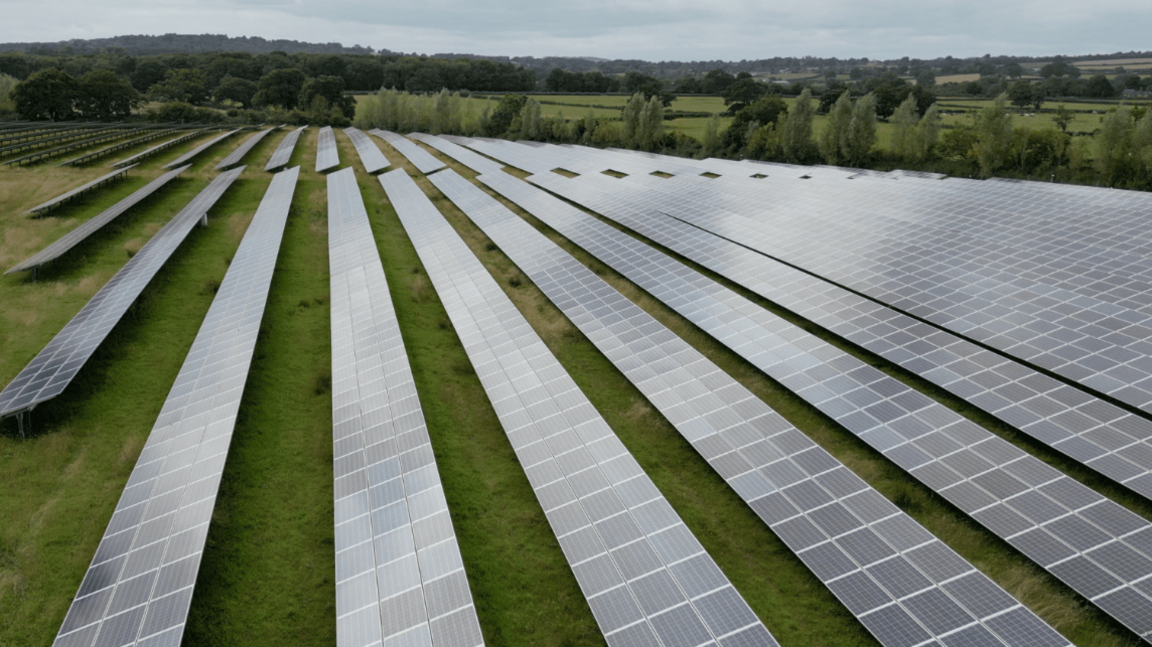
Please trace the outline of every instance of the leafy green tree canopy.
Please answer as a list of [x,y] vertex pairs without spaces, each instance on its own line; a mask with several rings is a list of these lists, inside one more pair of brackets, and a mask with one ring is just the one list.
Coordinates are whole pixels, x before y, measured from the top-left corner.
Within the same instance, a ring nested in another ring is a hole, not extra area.
[[279,106],[286,109],[293,109],[297,107],[300,95],[307,78],[302,70],[295,68],[285,68],[271,71],[262,77],[258,84],[258,90],[253,99],[253,103],[258,106]]
[[330,107],[338,108],[349,119],[355,116],[355,100],[350,96],[344,95],[345,84],[343,78],[336,76],[322,76],[317,78],[307,79],[302,88],[298,100],[298,106],[312,106],[314,97],[319,96],[324,97]]
[[75,78],[56,68],[48,68],[32,74],[13,90],[12,95],[17,111],[25,120],[65,120],[74,117],[73,106],[77,99],[78,87]]
[[107,69],[96,69],[79,78],[76,107],[84,118],[109,121],[125,119],[131,115],[132,110],[141,103],[142,97],[128,80]]
[[225,76],[214,91],[213,100],[219,103],[228,100],[241,104],[243,108],[247,109],[252,107],[254,97],[258,90],[258,84],[250,80],[229,76]]

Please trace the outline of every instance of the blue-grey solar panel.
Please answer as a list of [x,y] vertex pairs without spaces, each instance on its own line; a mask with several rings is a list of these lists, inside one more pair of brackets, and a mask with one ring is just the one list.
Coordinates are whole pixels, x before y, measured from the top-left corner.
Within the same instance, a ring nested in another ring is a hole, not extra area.
[[413,164],[421,173],[428,174],[445,167],[444,163],[427,152],[410,140],[393,132],[374,129],[368,133],[385,140]]
[[390,163],[374,142],[361,131],[355,128],[345,128],[344,132],[351,140],[367,172],[373,174],[378,172],[388,167]]
[[[432,176],[432,182],[469,216],[633,383],[768,525],[774,528],[807,565],[860,618],[894,604],[936,639],[960,627],[981,625],[983,620],[1020,607],[1019,603],[837,461],[714,364],[497,201],[450,170]],[[1026,610],[1040,630],[1023,635],[997,634],[1006,645],[1068,645],[1067,640]],[[956,566],[959,573],[946,576],[918,568],[905,551],[931,549]],[[502,186],[501,193],[536,190],[501,172],[484,180]],[[852,507],[870,498],[881,510],[870,526]],[[954,608],[958,625],[934,626],[938,608]],[[851,550],[853,543],[871,543],[875,553],[864,558]],[[884,645],[898,645],[883,630],[874,634]],[[933,604],[914,603],[935,590]],[[809,531],[807,536],[798,533],[800,524]]]
[[264,169],[266,171],[273,171],[288,164],[297,142],[300,136],[307,126],[301,126],[287,135],[280,143]]
[[221,170],[226,169],[237,164],[264,138],[269,134],[281,128],[282,126],[265,129],[255,134],[250,137],[216,166],[216,170]]
[[35,406],[60,394],[171,255],[192,229],[242,171],[243,167],[218,176],[135,254],[53,339],[0,393],[0,417],[31,410]]
[[473,647],[483,644],[480,628],[385,276],[353,170],[349,168],[328,175],[329,231],[332,307],[333,440],[334,446],[337,644],[346,647],[392,644],[432,645],[436,647]]
[[316,164],[315,168],[316,172],[321,172],[332,169],[339,165],[339,157],[333,130],[329,125],[320,129],[318,137]]
[[159,177],[103,212],[80,225],[41,251],[7,271],[6,274],[33,269],[52,261],[61,256],[92,234],[139,202],[153,193],[190,167],[185,166],[173,170]]
[[[773,645],[777,644],[601,417],[460,237],[401,169],[379,177],[417,251],[510,440],[609,645]],[[690,572],[689,563],[712,573],[710,588],[703,591]]]
[[[1016,544],[1014,540],[1032,529],[1053,543],[1074,546],[1084,535],[1080,528],[1089,527],[1101,540],[1085,549],[1116,541],[1150,559],[1152,550],[1136,536],[1142,532],[1152,536],[1152,525],[914,390],[773,315],[675,261],[538,191],[531,199],[548,203],[548,209],[538,209],[538,201],[520,205],[574,241],[579,236],[554,214],[562,213],[613,241],[602,249],[590,251],[839,423],[994,532],[1014,545],[1121,622],[1132,614],[1124,609],[1137,605],[1152,612],[1152,596],[1135,586],[1152,575],[1152,567],[1135,579],[1110,569],[1107,580],[1119,590],[1131,591],[1132,597],[1096,595],[1092,589],[1077,588],[1084,580],[1075,581],[1031,545]],[[597,204],[604,215],[626,220],[625,210],[604,204],[612,196],[602,188],[548,173],[532,179],[577,203]],[[1092,565],[1108,570],[1095,559]]]
[[209,148],[235,134],[245,129],[241,128],[227,132],[204,143],[175,160],[161,167],[167,169],[183,165],[196,157]]
[[146,645],[151,647],[180,644],[234,426],[257,337],[298,171],[294,168],[275,177],[237,251],[136,464],[105,533],[54,643],[57,647]]

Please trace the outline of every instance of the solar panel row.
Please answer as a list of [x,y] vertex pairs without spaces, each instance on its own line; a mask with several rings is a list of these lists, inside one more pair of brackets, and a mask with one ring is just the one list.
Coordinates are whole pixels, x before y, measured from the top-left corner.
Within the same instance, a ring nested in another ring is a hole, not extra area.
[[431,147],[444,153],[482,174],[499,171],[503,168],[502,164],[480,155],[458,144],[441,137],[417,133],[412,133],[410,137],[426,144]]
[[527,475],[609,645],[777,645],[773,639],[629,453],[462,240],[401,169],[379,177],[414,244]]
[[115,128],[91,137],[52,148],[41,148],[21,157],[4,161],[2,165],[22,165],[26,163],[32,163],[68,152],[105,142],[130,137],[133,133],[149,129],[152,127],[137,127],[135,128]]
[[395,133],[378,129],[372,129],[369,133],[385,140],[413,164],[421,173],[428,174],[445,167],[444,163],[422,149],[413,142]]
[[319,134],[317,153],[315,170],[319,173],[334,168],[339,165],[339,157],[333,130],[329,125],[320,129]]
[[175,160],[161,167],[165,169],[171,168],[185,164],[196,157],[209,148],[235,134],[248,128],[242,128],[230,131],[208,141]]
[[226,169],[237,164],[264,138],[269,134],[282,128],[284,126],[277,126],[257,132],[250,137],[235,150],[221,161],[214,169],[221,170]]
[[266,171],[271,171],[286,166],[289,162],[297,142],[300,136],[307,126],[301,126],[287,135],[280,143],[264,169]]
[[228,450],[255,345],[299,168],[279,173],[272,182],[239,247],[136,464],[105,533],[53,645],[59,647],[140,645],[150,647],[174,647],[180,644]]
[[180,136],[152,147],[129,157],[111,164],[113,167],[136,163],[141,160],[161,151],[189,140],[197,138],[211,130],[210,127]]
[[127,171],[135,166],[135,165],[114,171],[74,189],[67,192],[32,208],[24,213],[30,214],[48,210],[90,190],[98,187],[122,175],[126,176]]
[[190,167],[185,166],[170,171],[154,180],[98,215],[86,221],[44,249],[4,273],[6,274],[35,269],[58,258],[82,242],[89,236],[159,189]]
[[365,168],[366,172],[374,174],[388,167],[390,163],[374,142],[361,131],[355,128],[345,128],[344,132],[351,140]]
[[[1152,591],[1144,591],[1152,582],[1152,527],[1149,523],[906,386],[795,327],[676,262],[601,223],[592,222],[583,226],[615,239],[604,249],[627,250],[623,255],[592,252],[838,422],[1001,537],[1005,539],[1139,635],[1152,631]],[[574,202],[590,201],[603,192],[550,172],[532,179]],[[566,212],[553,197],[548,211],[520,205],[580,245],[580,233],[551,214]],[[588,216],[568,206],[571,218],[591,220]]]
[[80,311],[52,340],[0,393],[0,417],[30,410],[37,405],[60,394],[171,255],[192,229],[242,171],[242,167],[218,176],[137,252],[120,271],[105,284]]
[[333,439],[334,445],[337,643],[347,647],[400,644],[471,647],[484,643],[395,312],[379,256],[353,170],[349,167],[328,176],[329,226],[332,308]]
[[[823,540],[797,553],[819,579],[853,612],[883,645],[900,646],[936,639],[947,645],[994,644],[998,639],[1007,645],[1069,645],[1068,641],[855,475],[706,358],[529,225],[472,184],[450,170],[432,176],[432,182],[489,236],[689,441],[750,507],[788,544],[797,543],[796,529],[815,530]],[[501,172],[489,182],[530,187]]]
[[50,144],[66,142],[74,140],[88,138],[95,139],[135,129],[134,126],[120,125],[104,125],[94,128],[71,129],[60,133],[52,133],[46,137],[29,139],[0,147],[0,155],[6,155],[16,153],[21,151],[45,147]]

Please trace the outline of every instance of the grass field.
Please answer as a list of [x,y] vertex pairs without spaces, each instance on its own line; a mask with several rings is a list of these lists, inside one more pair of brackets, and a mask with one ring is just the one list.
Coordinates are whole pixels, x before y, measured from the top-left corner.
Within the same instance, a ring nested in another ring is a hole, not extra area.
[[[326,646],[335,643],[329,311],[325,176],[314,173],[316,129],[304,134],[291,162],[302,167],[208,540],[185,637],[185,645]],[[34,412],[35,435],[20,441],[10,420],[0,438],[0,646],[50,644],[75,593],[132,467],[271,176],[259,170],[286,133],[274,133],[249,154],[250,166],[211,212],[208,227],[196,229],[64,395]],[[490,645],[604,645],[590,611],[417,255],[377,180],[365,174],[347,137],[336,136],[342,162],[356,169],[414,374],[485,640]],[[876,644],[871,637],[628,382],[465,216],[387,144],[376,141],[394,164],[414,176],[588,396],[748,602],[785,647]],[[1080,646],[1127,647],[1140,641],[875,452],[657,301],[529,216],[511,207],[643,308],[675,331]],[[243,139],[235,138],[206,152],[190,172],[32,281],[25,275],[0,277],[0,384],[6,384],[161,225],[214,177],[212,167]],[[204,138],[164,152],[116,182],[42,219],[26,218],[22,210],[105,173],[104,168],[59,169],[46,165],[0,170],[0,267],[8,268],[160,174],[159,166],[203,142]],[[1048,450],[874,357],[825,335],[831,341],[929,394],[1147,517],[1152,508]],[[451,163],[466,178],[475,174]]]

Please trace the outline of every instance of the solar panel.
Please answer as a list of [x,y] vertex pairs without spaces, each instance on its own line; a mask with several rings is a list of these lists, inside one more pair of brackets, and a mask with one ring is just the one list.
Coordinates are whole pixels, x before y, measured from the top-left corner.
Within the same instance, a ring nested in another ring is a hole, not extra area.
[[[721,635],[733,644],[777,644],[552,354],[462,240],[406,174],[398,169],[379,178],[414,244],[527,475],[609,646],[671,644],[718,645]],[[701,590],[700,582],[673,565],[691,563],[712,574],[709,590]]]
[[94,136],[78,141],[51,148],[37,150],[24,156],[2,162],[4,165],[20,165],[35,162],[71,151],[101,143],[125,138],[134,132],[152,129],[153,126],[127,128],[123,127],[111,128],[99,134],[92,133]]
[[366,171],[372,175],[388,167],[390,163],[378,147],[370,138],[361,131],[355,128],[345,128],[344,132],[351,140],[357,151]]
[[433,136],[417,133],[413,133],[408,136],[422,142],[448,155],[480,173],[486,173],[501,170],[504,165],[482,156],[461,145],[448,140],[442,137]]
[[307,126],[301,126],[287,135],[280,143],[263,170],[268,171],[272,171],[287,165],[294,150],[296,144],[300,136]]
[[114,171],[72,190],[65,193],[28,210],[24,213],[30,214],[48,210],[88,191],[109,182],[114,179],[123,175],[126,176],[128,170],[136,165],[134,165]]
[[[983,619],[1020,607],[1018,602],[856,476],[714,364],[528,224],[451,170],[431,176],[432,182],[489,236],[680,432],[753,510],[780,535],[831,591],[859,617],[892,605],[925,628],[934,639],[964,625],[979,625]],[[949,574],[948,581],[962,578],[971,585],[953,591],[931,572],[922,571],[902,550],[931,547],[957,565],[960,575]],[[1023,636],[999,635],[1006,645],[1068,645],[1068,641],[1037,618],[1042,630]],[[870,525],[851,509],[855,502],[866,498],[880,502],[882,519]],[[535,190],[503,173],[483,177],[489,184],[501,184],[501,193]],[[954,607],[959,624],[933,627],[936,609]],[[876,549],[871,557],[852,553],[852,542],[870,542]],[[920,605],[913,603],[933,589],[941,597],[932,604]],[[874,635],[885,645],[903,644],[882,631]],[[812,538],[799,536],[793,527],[804,522]],[[854,588],[844,588],[849,581],[859,581]]]
[[[1102,540],[1088,548],[1117,541],[1149,558],[1151,549],[1132,538],[1137,531],[1152,534],[1152,525],[914,390],[762,309],[708,279],[639,242],[540,192],[533,199],[550,204],[547,211],[525,202],[521,206],[580,245],[580,230],[592,230],[613,240],[604,250],[585,248],[826,414],[992,531],[1010,542],[1031,528],[1058,544],[1073,545],[1080,531],[1056,519],[1031,517],[1039,501],[1098,532]],[[581,182],[549,173],[532,179],[577,204],[612,199],[601,187],[583,186]],[[1152,577],[1151,560],[1147,571],[1138,578],[1123,578],[1111,570],[1108,576],[1118,589],[1130,590],[1136,600],[1152,614],[1152,597],[1134,586],[1145,577]],[[1075,589],[1078,585],[1029,546],[1016,547]],[[1125,614],[1116,598],[1092,599],[1102,610],[1123,622]],[[1106,530],[1099,520],[1084,516],[1097,507],[1117,517]],[[579,229],[565,224],[555,213],[562,213],[582,223]],[[611,217],[624,219],[617,210],[601,204],[600,212]],[[1076,589],[1092,600],[1091,590]]]
[[86,221],[44,249],[4,273],[6,274],[35,269],[58,258],[83,241],[89,236],[159,189],[190,167],[185,166],[173,170],[159,177],[98,215]]
[[133,127],[121,124],[115,125],[100,124],[92,128],[77,128],[57,133],[50,133],[45,137],[27,139],[16,143],[10,144],[0,148],[0,155],[4,155],[37,148],[41,148],[53,143],[57,143],[86,138],[102,140],[109,135],[121,134],[125,131],[133,129]]
[[54,643],[58,647],[86,645],[180,645],[227,453],[256,342],[299,168],[275,176],[238,249],[135,466],[106,531]]
[[182,165],[190,161],[209,148],[229,137],[248,128],[239,128],[225,133],[199,146],[175,160],[165,165],[161,168],[167,169]]
[[333,168],[339,165],[339,160],[337,147],[333,131],[329,125],[320,129],[319,134],[315,172],[322,172]]
[[189,140],[197,138],[214,129],[206,128],[167,141],[124,159],[110,164],[114,167],[135,163],[143,159],[161,151]]
[[53,339],[0,393],[0,416],[19,415],[60,394],[187,235],[244,169],[240,167],[218,176],[137,252],[120,271],[105,284],[80,311]]
[[[473,647],[484,643],[405,349],[376,246],[353,170],[349,168],[328,175],[329,225],[332,310],[333,438],[334,444],[337,644],[344,645],[392,644],[421,640],[437,647]],[[416,614],[399,613],[410,606],[419,610]]]
[[275,126],[261,131],[251,136],[242,144],[215,167],[216,171],[228,168],[238,163],[264,138],[269,134],[282,128],[284,126]]
[[392,132],[373,128],[369,133],[385,140],[413,164],[421,173],[429,174],[445,167],[444,163],[427,152],[411,141],[402,136]]
[[[1146,497],[1152,499],[1152,422],[979,346],[749,249],[762,240],[752,228],[744,229],[738,240],[728,240],[709,233],[717,208],[693,208],[662,193],[661,187],[646,180],[635,180],[646,187],[612,186],[614,199],[627,201],[629,210],[644,214],[643,218],[630,218],[630,225],[656,241],[671,248],[779,304],[876,353],[942,387],[1044,443]],[[587,181],[610,186],[593,177]]]

